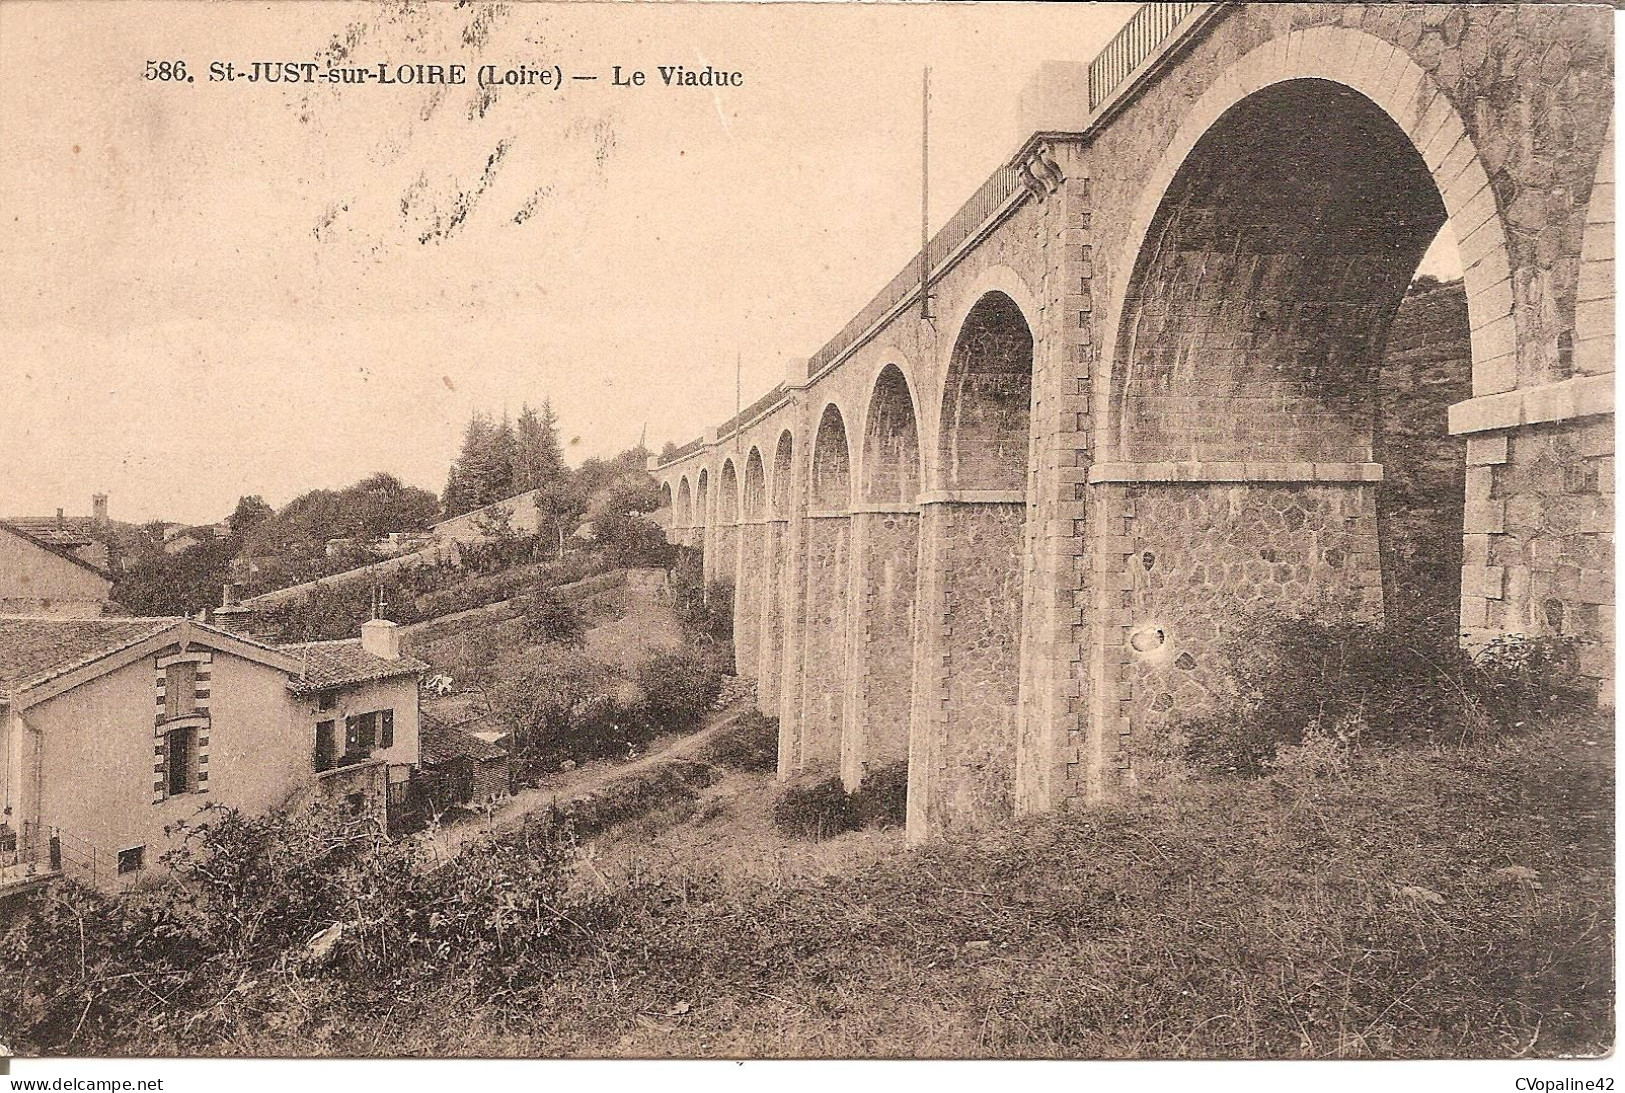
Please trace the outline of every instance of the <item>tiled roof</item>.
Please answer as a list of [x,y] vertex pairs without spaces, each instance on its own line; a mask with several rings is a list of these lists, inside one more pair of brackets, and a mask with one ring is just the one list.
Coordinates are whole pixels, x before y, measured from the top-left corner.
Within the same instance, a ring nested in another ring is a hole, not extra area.
[[420,721],[419,748],[419,760],[422,765],[431,766],[464,757],[480,762],[502,758],[508,754],[505,749],[484,741],[457,727],[444,725],[432,718],[425,717]]
[[426,663],[408,656],[391,659],[376,656],[363,649],[358,638],[342,640],[285,645],[278,647],[280,651],[301,661],[304,667],[301,676],[291,681],[289,686],[297,693],[306,694],[341,686],[382,680],[425,672],[429,667]]
[[0,522],[19,530],[45,543],[70,548],[101,541],[106,536],[98,535],[94,520],[84,517],[64,518],[60,521],[55,517],[0,517]]
[[0,616],[0,692],[14,692],[46,681],[146,640],[185,621],[179,617],[72,619]]
[[90,540],[77,541],[70,538],[63,541],[58,541],[39,535],[12,521],[0,521],[0,529],[8,532],[32,544],[37,547],[105,578],[109,575],[104,570],[72,552],[74,547],[89,545]]

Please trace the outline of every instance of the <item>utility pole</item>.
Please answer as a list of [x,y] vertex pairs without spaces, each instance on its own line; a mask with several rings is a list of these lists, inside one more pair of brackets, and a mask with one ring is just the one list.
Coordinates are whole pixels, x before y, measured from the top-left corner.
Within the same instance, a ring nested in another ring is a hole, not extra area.
[[922,92],[921,194],[919,272],[921,320],[934,327],[934,318],[930,289],[929,226],[929,129],[930,67],[926,65],[923,71]]

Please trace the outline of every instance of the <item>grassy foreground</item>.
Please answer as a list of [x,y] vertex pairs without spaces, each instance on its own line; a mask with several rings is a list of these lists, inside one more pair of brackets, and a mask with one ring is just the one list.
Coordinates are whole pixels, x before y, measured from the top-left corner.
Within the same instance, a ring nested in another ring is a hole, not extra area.
[[[302,1046],[319,1053],[574,1056],[1510,1057],[1605,1053],[1613,1040],[1613,775],[1611,726],[1555,728],[1480,749],[1395,750],[1356,759],[1346,772],[1283,772],[1252,782],[1191,781],[1147,792],[1119,807],[1041,819],[974,839],[909,852],[866,831],[818,845],[855,865],[842,877],[810,864],[801,876],[736,876],[727,856],[673,861],[625,898],[620,921],[595,937],[591,954],[547,980],[493,1001],[462,993],[451,975],[444,994],[378,1021],[297,1022]],[[730,822],[759,831],[771,775],[733,775],[751,786],[683,821],[714,828],[691,845],[725,846]],[[247,1034],[227,1050],[279,1054],[288,1047]],[[848,839],[874,852],[853,856]]]

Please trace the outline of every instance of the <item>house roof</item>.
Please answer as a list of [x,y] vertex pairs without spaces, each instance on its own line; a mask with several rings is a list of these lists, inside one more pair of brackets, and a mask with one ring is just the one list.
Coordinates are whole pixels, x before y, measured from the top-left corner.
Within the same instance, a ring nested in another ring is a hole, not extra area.
[[279,646],[280,651],[299,660],[304,670],[288,686],[297,693],[308,694],[354,684],[378,681],[426,672],[430,666],[424,662],[405,655],[394,659],[379,657],[363,649],[359,638],[334,641],[303,643]]
[[70,536],[65,539],[48,537],[34,532],[12,520],[0,521],[0,531],[6,532],[29,543],[34,546],[106,579],[111,579],[106,571],[73,553],[73,547],[89,545],[95,540],[77,540]]
[[461,758],[467,758],[480,762],[502,758],[508,754],[505,749],[480,739],[458,727],[443,724],[434,718],[425,716],[420,720],[419,759],[422,765],[431,766]]
[[[10,699],[87,668],[91,679],[130,660],[117,654],[135,655],[140,648],[156,642],[161,646],[184,641],[239,654],[285,671],[290,669],[290,659],[270,647],[181,617],[75,619],[25,616],[0,616],[0,696]],[[83,679],[66,681],[65,686],[77,686]]]
[[0,522],[44,542],[69,548],[83,546],[104,540],[106,535],[98,534],[95,520],[87,517],[64,517],[60,519],[54,517],[14,517],[0,518]]
[[20,691],[144,641],[184,621],[179,618],[135,618],[67,619],[23,617],[0,617],[0,693]]

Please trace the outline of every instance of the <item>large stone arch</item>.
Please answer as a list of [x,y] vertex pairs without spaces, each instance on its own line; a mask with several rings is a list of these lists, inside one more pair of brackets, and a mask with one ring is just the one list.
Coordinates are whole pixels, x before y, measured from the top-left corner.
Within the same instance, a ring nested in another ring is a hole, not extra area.
[[766,570],[769,548],[766,514],[766,486],[763,460],[759,448],[752,445],[745,458],[737,536],[738,561],[734,608],[735,662],[741,675],[760,680],[763,674],[761,661],[767,578]]
[[809,508],[821,513],[845,514],[851,503],[851,456],[844,416],[836,403],[830,402],[824,408],[820,416],[810,457],[808,500]]
[[[1163,156],[1146,179],[1114,268],[1135,269],[1155,218],[1188,155],[1221,117],[1248,97],[1271,85],[1298,80],[1322,80],[1354,90],[1388,115],[1425,163],[1445,207],[1449,229],[1454,231],[1469,303],[1475,395],[1508,390],[1515,384],[1516,335],[1507,241],[1494,191],[1465,124],[1446,92],[1404,49],[1353,27],[1319,26],[1284,34],[1250,51],[1213,80],[1187,112]],[[1105,317],[1102,367],[1095,370],[1094,398],[1111,410],[1095,415],[1094,449],[1101,460],[1120,460],[1118,407],[1111,397],[1119,385],[1122,363],[1117,360],[1117,337],[1133,289],[1114,295]]]
[[753,445],[747,454],[742,489],[742,497],[741,518],[747,521],[759,521],[765,517],[766,495],[764,464],[760,449]]
[[771,511],[775,519],[784,520],[790,517],[793,506],[794,440],[791,430],[785,429],[780,434],[775,446],[771,477]]
[[942,387],[932,489],[921,498],[921,558],[926,560],[919,583],[914,702],[910,742],[909,838],[918,841],[952,828],[980,825],[1009,817],[1015,806],[1016,727],[1019,692],[1035,343],[1033,323],[1010,294],[993,289],[967,308],[955,332]]
[[714,513],[710,547],[708,553],[713,556],[710,562],[710,579],[732,586],[736,586],[740,539],[739,518],[740,493],[738,472],[735,459],[731,456],[724,459],[718,472],[713,509]]
[[847,698],[849,651],[851,550],[852,460],[844,414],[836,403],[828,402],[820,413],[810,454],[803,542],[805,592],[802,604],[804,630],[799,759],[803,769],[832,770],[840,765]]
[[936,443],[937,454],[935,487],[939,491],[1021,491],[1026,488],[1031,412],[1034,338],[1032,325],[1013,298],[1001,291],[992,291],[981,297],[959,325],[945,374]]
[[907,760],[913,687],[914,618],[919,555],[919,501],[923,472],[915,395],[904,368],[888,361],[875,376],[866,401],[857,493],[851,532],[853,566],[852,597],[855,614],[854,652],[842,754],[842,774],[849,788],[858,786],[867,770]]
[[870,386],[866,409],[858,491],[860,501],[865,504],[911,505],[917,501],[923,479],[917,407],[913,388],[903,367],[895,363],[887,363],[881,368]]
[[759,708],[780,718],[780,776],[798,767],[800,740],[797,725],[799,714],[799,629],[792,635],[796,614],[798,578],[801,568],[796,560],[797,536],[792,533],[791,517],[795,509],[795,439],[789,427],[781,430],[774,445],[768,485],[769,492],[763,634],[758,694]]
[[[1409,571],[1446,574],[1419,599],[1384,586],[1381,541],[1391,524],[1381,480],[1385,450],[1380,377],[1388,330],[1422,256],[1439,230],[1452,230],[1463,266],[1472,394],[1503,392],[1517,383],[1517,343],[1507,245],[1497,201],[1470,135],[1447,95],[1403,50],[1355,29],[1323,27],[1287,34],[1250,52],[1213,81],[1191,108],[1144,190],[1116,268],[1133,272],[1108,309],[1103,368],[1096,372],[1095,512],[1107,526],[1129,529],[1112,554],[1121,571],[1094,603],[1097,651],[1092,661],[1097,734],[1161,733],[1168,721],[1206,708],[1223,639],[1254,611],[1376,621],[1417,604],[1406,622],[1448,641],[1457,629],[1463,537],[1446,535],[1429,546],[1439,556]],[[1446,435],[1443,408],[1428,453],[1465,478],[1464,445]],[[1461,528],[1459,499],[1449,517]]]
[[687,474],[680,476],[674,512],[674,527],[686,529],[693,525],[693,496]]

